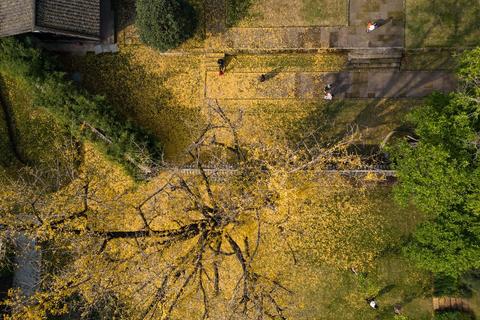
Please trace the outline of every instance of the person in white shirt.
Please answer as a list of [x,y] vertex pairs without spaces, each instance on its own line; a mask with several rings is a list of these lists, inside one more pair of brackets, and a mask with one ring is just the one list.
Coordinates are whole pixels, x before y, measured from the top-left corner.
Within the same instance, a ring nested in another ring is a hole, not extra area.
[[368,304],[369,304],[371,308],[376,309],[378,309],[378,305],[374,297],[370,298],[367,298],[366,300]]
[[367,25],[367,32],[371,32],[375,30],[378,26],[376,22],[373,22],[369,21]]
[[332,84],[327,84],[324,89],[324,99],[327,100],[332,100],[333,98],[333,96],[331,92],[332,86]]

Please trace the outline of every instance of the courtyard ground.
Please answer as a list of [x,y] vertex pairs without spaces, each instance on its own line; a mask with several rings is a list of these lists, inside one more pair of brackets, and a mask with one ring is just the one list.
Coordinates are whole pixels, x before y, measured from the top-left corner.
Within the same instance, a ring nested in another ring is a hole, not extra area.
[[[165,147],[165,160],[173,164],[184,161],[181,155],[208,119],[208,104],[217,102],[233,117],[242,117],[240,136],[251,142],[296,143],[309,134],[324,141],[336,140],[353,127],[362,133],[360,144],[377,147],[392,132],[402,127],[404,115],[413,108],[421,106],[423,97],[436,90],[449,91],[455,88],[454,57],[463,47],[478,44],[477,2],[470,6],[449,0],[434,8],[425,0],[356,0],[344,1],[322,0],[292,0],[288,1],[254,0],[189,0],[199,13],[196,36],[170,52],[160,53],[141,44],[134,26],[134,0],[120,0],[117,5],[119,27],[117,36],[121,49],[117,55],[70,57],[64,61],[68,70],[81,73],[81,83],[91,91],[105,96],[121,113],[154,133]],[[421,218],[416,211],[397,208],[390,197],[389,187],[378,192],[382,209],[382,221],[396,232],[398,242],[369,270],[367,278],[360,278],[347,270],[337,270],[315,263],[302,268],[292,268],[291,283],[298,295],[296,319],[392,319],[392,305],[402,303],[405,314],[414,319],[430,319],[432,315],[430,275],[424,273],[404,261],[397,249]],[[365,296],[379,291],[380,313],[371,310],[364,300]],[[389,19],[388,23],[371,34],[364,31],[368,20]],[[326,83],[334,83],[334,101],[324,101],[322,90]],[[227,53],[227,72],[219,77],[216,62]],[[353,50],[361,51],[362,68],[352,64]],[[391,55],[385,48],[398,50],[401,56]],[[263,74],[268,75],[268,80],[260,84],[259,77]]]

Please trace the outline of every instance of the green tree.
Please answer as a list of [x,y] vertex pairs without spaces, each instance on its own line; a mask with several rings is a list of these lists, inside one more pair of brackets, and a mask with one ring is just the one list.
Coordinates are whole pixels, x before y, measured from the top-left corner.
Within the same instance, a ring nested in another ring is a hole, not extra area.
[[178,0],[139,0],[136,7],[137,15],[136,24],[139,30],[141,40],[145,43],[161,51],[166,51],[177,46],[187,39],[193,34],[196,24],[196,17],[193,9],[186,1]]
[[[0,230],[8,230],[8,234],[22,233],[35,238],[42,251],[43,261],[41,287],[29,298],[13,293],[7,303],[13,311],[10,319],[43,319],[49,316],[65,316],[71,319],[89,319],[94,316],[121,319],[290,319],[296,305],[288,276],[293,268],[303,263],[309,254],[314,254],[333,265],[343,268],[353,263],[358,266],[367,265],[380,251],[376,248],[364,248],[349,262],[346,257],[362,245],[351,242],[372,242],[382,244],[364,223],[375,219],[364,195],[365,190],[344,177],[324,174],[323,170],[331,163],[357,163],[357,157],[346,155],[348,143],[310,150],[310,158],[306,159],[296,150],[280,147],[276,148],[244,142],[236,132],[241,120],[230,120],[219,106],[211,110],[211,120],[187,151],[191,159],[186,163],[196,163],[197,174],[189,174],[180,169],[162,173],[142,184],[135,183],[88,144],[84,144],[84,159],[76,177],[70,184],[55,192],[45,192],[37,182],[0,177]],[[213,162],[201,156],[215,149],[216,165],[233,164],[237,170],[223,174],[219,171],[204,169]],[[317,217],[322,214],[323,223],[307,224]],[[350,237],[352,232],[362,232],[359,236]],[[322,250],[310,250],[317,244]]]
[[411,242],[405,249],[405,253],[420,266],[433,272],[442,273],[456,277],[469,270],[480,267],[480,182],[480,169],[478,160],[480,143],[480,102],[479,98],[480,72],[480,49],[465,54],[460,60],[460,67],[458,71],[461,87],[460,91],[449,94],[433,94],[422,108],[416,110],[410,114],[408,119],[414,126],[419,141],[412,145],[403,140],[391,149],[400,182],[395,189],[396,198],[403,204],[411,202],[423,211],[428,220],[419,226],[413,236]]

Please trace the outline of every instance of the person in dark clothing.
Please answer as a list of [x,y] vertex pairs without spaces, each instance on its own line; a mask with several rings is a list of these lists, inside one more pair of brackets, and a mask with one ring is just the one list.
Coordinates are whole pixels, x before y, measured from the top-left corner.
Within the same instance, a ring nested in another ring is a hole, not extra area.
[[378,19],[372,22],[370,20],[367,24],[367,33],[371,32],[386,24],[391,21],[393,21],[393,17],[389,17],[388,19]]
[[218,59],[217,64],[218,62],[219,70],[219,74],[220,76],[224,74],[226,69],[225,59],[224,61],[224,59]]

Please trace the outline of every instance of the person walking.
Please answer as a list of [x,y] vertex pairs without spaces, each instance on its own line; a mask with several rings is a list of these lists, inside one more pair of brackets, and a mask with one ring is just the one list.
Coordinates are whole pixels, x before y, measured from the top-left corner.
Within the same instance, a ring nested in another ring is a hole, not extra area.
[[372,22],[373,21],[369,21],[367,24],[367,33],[371,32],[386,24],[391,21],[393,21],[393,17],[389,17],[388,19],[378,19]]
[[366,300],[370,307],[374,309],[378,309],[378,305],[376,301],[375,297],[371,297],[373,298],[367,298]]
[[217,63],[219,67],[219,74],[220,76],[224,75],[226,68],[225,59],[219,59],[218,58]]
[[333,100],[333,96],[330,92],[326,92],[328,93],[325,93],[324,98],[324,100]]
[[367,24],[367,28],[366,32],[368,33],[373,31],[378,28],[378,24],[375,22],[371,22],[370,20]]
[[324,88],[324,99],[327,100],[332,100],[333,98],[333,93],[332,95],[331,91],[333,87],[333,85],[331,84],[327,84]]

